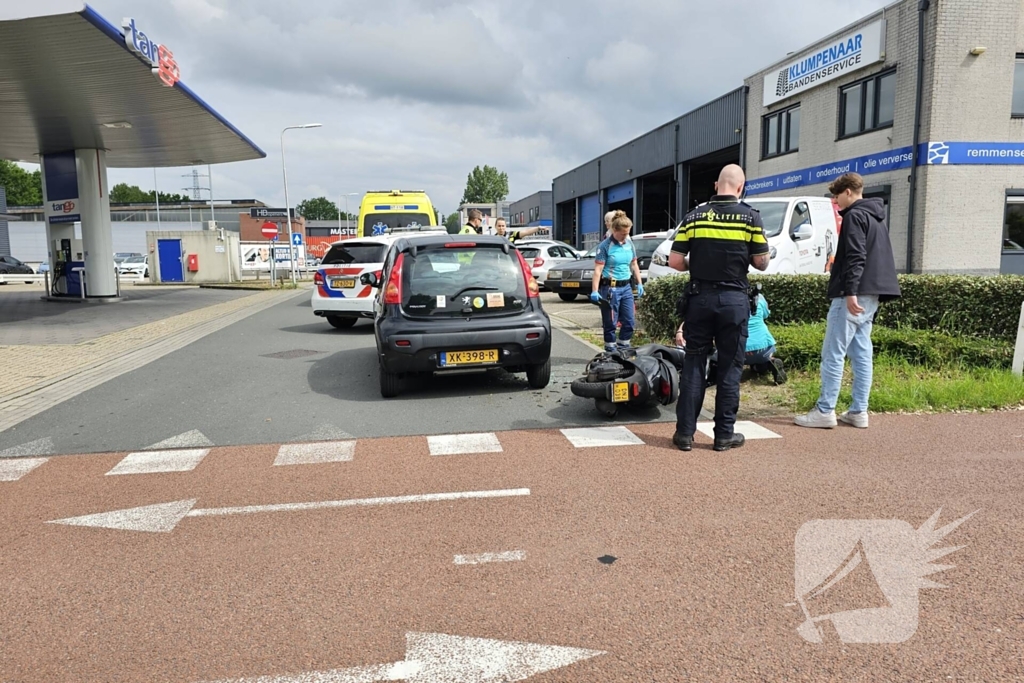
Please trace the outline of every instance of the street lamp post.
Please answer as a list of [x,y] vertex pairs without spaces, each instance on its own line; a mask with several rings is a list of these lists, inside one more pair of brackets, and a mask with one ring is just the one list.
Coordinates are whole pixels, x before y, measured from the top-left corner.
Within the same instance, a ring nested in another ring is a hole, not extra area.
[[[360,193],[355,192],[342,195],[345,203],[345,207],[346,221],[350,215],[348,209],[349,208],[348,201],[348,196],[358,196]],[[341,213],[339,207],[339,233],[342,228]]]
[[290,205],[288,193],[287,175],[284,145],[284,134],[287,130],[294,129],[316,128],[321,127],[321,123],[312,123],[296,126],[290,126],[283,129],[281,135],[282,168],[284,180],[284,185],[286,205],[286,220],[288,224],[288,233],[291,279],[293,284],[296,284],[295,252],[292,240],[292,220],[290,212]]

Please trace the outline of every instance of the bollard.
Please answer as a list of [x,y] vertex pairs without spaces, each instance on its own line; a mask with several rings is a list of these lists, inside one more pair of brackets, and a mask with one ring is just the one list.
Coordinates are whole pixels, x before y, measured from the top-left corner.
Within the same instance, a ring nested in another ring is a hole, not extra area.
[[1013,373],[1018,376],[1024,376],[1024,303],[1022,303],[1021,312],[1017,333],[1015,349],[1012,366]]
[[120,286],[120,270],[115,268],[116,284],[116,294],[119,299],[121,295]]
[[46,293],[47,298],[50,298],[52,295],[50,287],[49,275],[49,271],[44,273],[44,285]]

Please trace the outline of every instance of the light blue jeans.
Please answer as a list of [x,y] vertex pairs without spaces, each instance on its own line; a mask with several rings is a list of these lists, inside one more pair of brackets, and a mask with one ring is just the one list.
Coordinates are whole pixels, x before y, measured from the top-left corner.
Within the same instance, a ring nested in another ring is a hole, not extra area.
[[865,312],[855,316],[848,311],[845,297],[832,299],[827,319],[827,323],[822,352],[821,375],[821,388],[817,406],[820,412],[829,413],[835,410],[840,391],[846,357],[850,358],[853,376],[851,413],[867,412],[873,372],[873,348],[871,338],[873,319],[879,305],[878,296],[858,296],[858,302]]

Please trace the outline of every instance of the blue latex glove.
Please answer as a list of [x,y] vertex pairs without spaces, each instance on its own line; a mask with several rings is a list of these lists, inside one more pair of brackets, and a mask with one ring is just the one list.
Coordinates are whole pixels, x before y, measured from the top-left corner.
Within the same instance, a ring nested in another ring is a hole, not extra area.
[[596,303],[599,302],[600,298],[600,294],[596,291],[592,291],[590,295],[591,302],[592,301]]
[[639,298],[644,296],[644,288],[643,284],[638,284],[637,289],[637,297]]

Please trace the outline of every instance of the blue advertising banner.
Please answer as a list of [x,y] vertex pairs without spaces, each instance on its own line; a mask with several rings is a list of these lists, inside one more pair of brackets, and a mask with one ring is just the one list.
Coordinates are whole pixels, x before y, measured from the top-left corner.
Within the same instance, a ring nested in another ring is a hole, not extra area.
[[[897,149],[751,180],[746,183],[746,196],[751,196],[829,182],[845,173],[854,172],[863,176],[895,170],[909,168],[912,162],[912,145]],[[990,142],[927,142],[921,144],[918,154],[918,165],[1024,165],[1024,143]]]
[[82,220],[78,209],[79,193],[75,151],[68,151],[59,153],[43,155],[42,164],[42,172],[45,176],[46,199],[44,210],[49,223],[73,223]]

